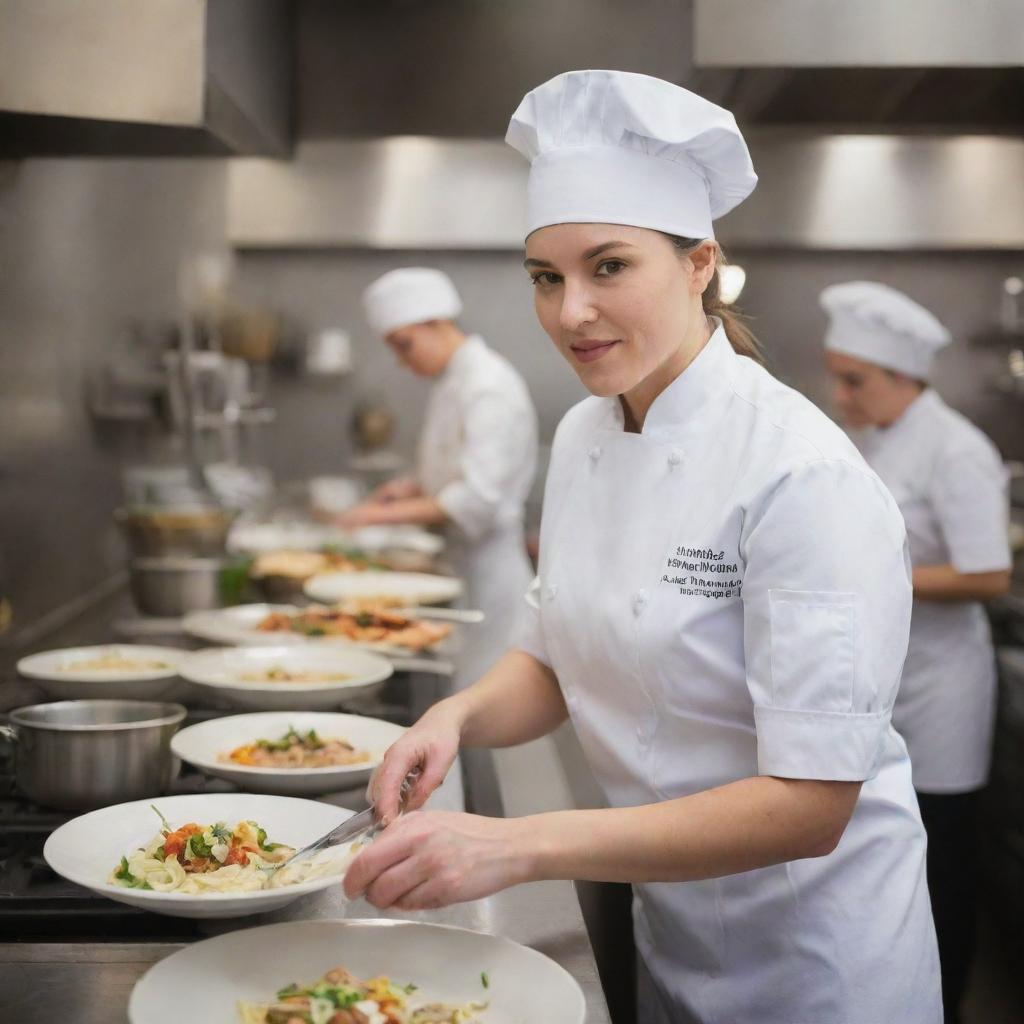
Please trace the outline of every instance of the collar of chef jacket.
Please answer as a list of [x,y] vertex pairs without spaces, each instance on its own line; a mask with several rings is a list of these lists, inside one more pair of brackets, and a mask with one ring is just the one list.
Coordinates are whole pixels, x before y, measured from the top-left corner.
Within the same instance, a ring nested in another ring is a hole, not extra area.
[[[717,413],[715,400],[730,390],[736,360],[740,358],[733,350],[721,322],[713,317],[716,326],[709,340],[691,363],[654,400],[645,418],[641,434],[655,441],[678,443],[686,435],[692,435],[695,441]],[[620,398],[608,399],[608,428],[620,430],[624,429],[624,416]]]
[[476,334],[467,336],[463,343],[455,350],[441,374],[439,379],[446,380],[458,380],[465,376],[477,352],[485,348],[485,343],[482,337]]

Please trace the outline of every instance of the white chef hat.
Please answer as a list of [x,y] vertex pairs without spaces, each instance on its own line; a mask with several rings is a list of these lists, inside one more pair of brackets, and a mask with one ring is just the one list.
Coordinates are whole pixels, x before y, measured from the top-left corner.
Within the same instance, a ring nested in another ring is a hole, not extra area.
[[527,234],[547,225],[562,223],[612,223],[648,228],[690,238],[713,238],[712,221],[737,205],[751,193],[757,182],[748,149],[731,113],[691,92],[655,77],[616,71],[592,70],[563,73],[528,93],[511,118],[505,140],[531,161],[527,203]]
[[372,328],[383,336],[401,328],[434,320],[457,318],[462,310],[462,304],[456,288],[449,277],[441,271],[433,268],[414,267],[396,269],[384,274],[365,289],[362,296],[366,319]]
[[951,335],[932,313],[900,291],[880,283],[865,281],[854,281],[826,287],[820,295],[820,303],[831,318],[824,342],[826,349],[840,352],[905,374],[919,380],[928,380],[935,353],[951,341]]

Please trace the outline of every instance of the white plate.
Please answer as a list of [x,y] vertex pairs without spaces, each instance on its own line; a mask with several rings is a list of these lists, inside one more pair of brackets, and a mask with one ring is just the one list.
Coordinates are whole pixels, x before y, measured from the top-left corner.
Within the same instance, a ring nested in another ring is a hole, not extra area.
[[244,794],[204,794],[198,795],[166,796],[107,807],[72,819],[50,835],[43,849],[44,858],[54,871],[71,881],[119,902],[172,916],[192,918],[227,918],[267,912],[285,905],[303,895],[339,884],[343,872],[290,886],[253,892],[192,894],[170,893],[124,888],[106,882],[110,874],[128,852],[146,844],[160,831],[160,822],[150,805],[154,803],[175,828],[192,821],[208,825],[222,820],[230,827],[243,820],[254,820],[266,829],[269,840],[300,848],[347,820],[354,812],[325,803],[288,797]]
[[331,572],[314,575],[304,585],[304,593],[313,600],[328,604],[333,604],[355,599],[380,598],[395,599],[405,606],[446,603],[459,597],[463,591],[463,583],[459,578],[422,573],[365,571],[356,573],[344,572]]
[[[579,985],[567,971],[543,954],[504,938],[449,926],[398,920],[299,921],[239,930],[189,945],[151,967],[136,984],[129,1002],[130,1024],[179,1024],[184,1005],[191,1020],[227,1024],[237,1020],[236,1002],[271,1000],[277,989],[291,982],[311,983],[333,967],[344,966],[365,979],[385,974],[398,984],[417,984],[413,1005],[437,1000],[454,1003],[487,1000],[490,1006],[480,1017],[485,1024],[584,1024],[585,1000]],[[482,985],[482,974],[487,975],[489,987]]]
[[334,546],[370,551],[389,549],[404,549],[431,555],[439,554],[444,549],[444,539],[438,535],[414,526],[371,526],[348,531],[335,527],[310,522],[278,523],[239,523],[232,527],[228,540],[229,550],[256,554],[279,550],[319,550],[326,546]]
[[[298,796],[314,796],[363,785],[380,762],[384,753],[405,731],[402,727],[377,719],[337,713],[313,712],[266,712],[225,717],[193,725],[175,734],[171,744],[174,754],[210,775],[228,779],[247,791]],[[260,738],[277,739],[291,727],[303,733],[313,729],[324,739],[339,738],[372,755],[370,761],[358,765],[331,767],[284,769],[226,764],[218,760],[218,756]]]
[[[151,700],[164,695],[174,687],[178,674],[178,665],[188,652],[178,648],[143,645],[113,644],[109,645],[69,648],[43,652],[23,658],[17,663],[17,670],[24,677],[35,680],[47,694],[58,699],[128,699]],[[166,663],[166,668],[114,670],[67,670],[67,665],[108,656]]]
[[278,612],[293,614],[299,610],[296,605],[257,603],[189,613],[182,620],[182,628],[185,633],[198,638],[220,644],[278,646],[286,639],[288,644],[306,643],[311,639],[301,634],[262,631],[257,628],[259,623],[271,613]]
[[[211,648],[189,654],[180,665],[181,676],[196,685],[213,688],[223,698],[236,706],[257,710],[312,710],[335,708],[346,699],[373,691],[394,672],[392,664],[381,656],[356,647],[337,644],[279,644],[274,646]],[[311,671],[337,674],[349,677],[335,682],[298,683],[245,681],[243,675],[261,672],[280,667],[289,671]]]

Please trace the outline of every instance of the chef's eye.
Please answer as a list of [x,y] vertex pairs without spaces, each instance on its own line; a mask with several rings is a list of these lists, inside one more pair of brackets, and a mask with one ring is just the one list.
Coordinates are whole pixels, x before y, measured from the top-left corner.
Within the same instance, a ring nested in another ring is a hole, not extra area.
[[617,274],[627,266],[623,261],[615,259],[610,259],[601,263],[595,272],[597,276],[611,276]]
[[544,286],[550,286],[559,283],[561,279],[560,276],[552,272],[548,272],[544,271],[531,276],[531,283],[535,286],[539,285]]

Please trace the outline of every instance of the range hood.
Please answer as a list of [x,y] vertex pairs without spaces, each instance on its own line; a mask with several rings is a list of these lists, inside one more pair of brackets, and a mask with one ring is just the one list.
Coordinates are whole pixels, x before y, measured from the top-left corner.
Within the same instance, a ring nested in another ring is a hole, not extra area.
[[287,155],[291,147],[290,108],[291,17],[285,0],[0,0],[0,158],[64,155]]
[[694,0],[694,71],[688,86],[732,110],[743,124],[800,126],[835,131],[1019,134],[1024,125],[1024,4],[1019,0],[778,0],[757,4],[746,0]]

